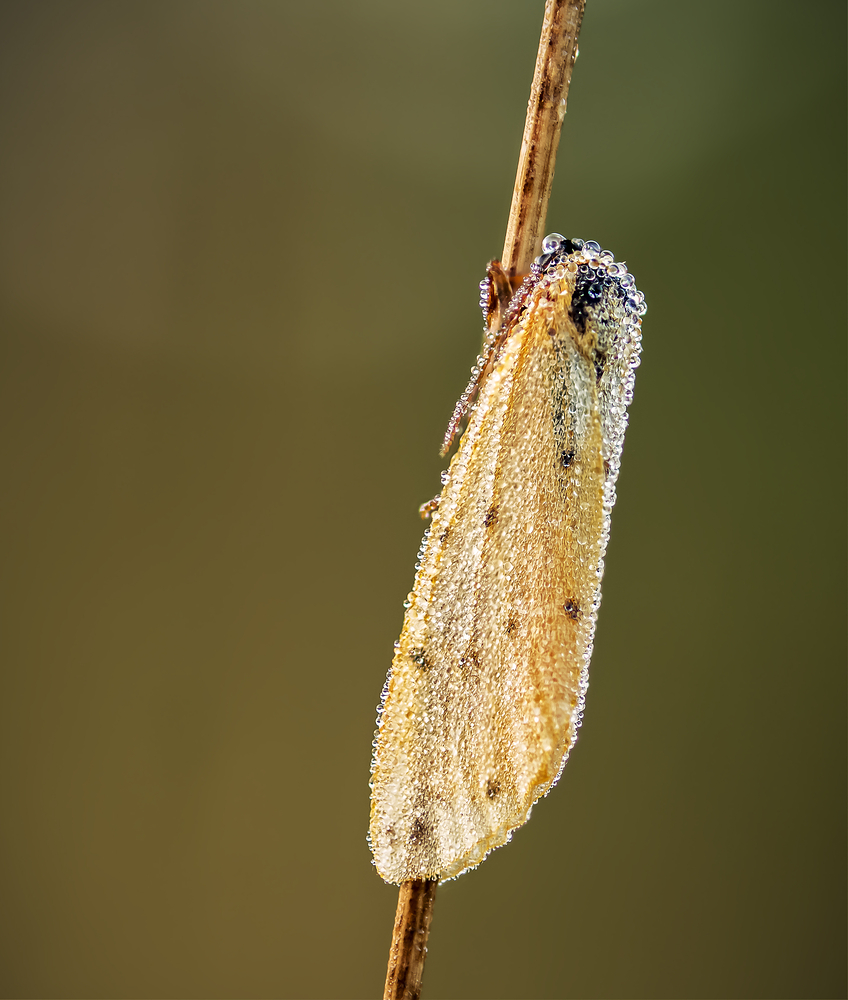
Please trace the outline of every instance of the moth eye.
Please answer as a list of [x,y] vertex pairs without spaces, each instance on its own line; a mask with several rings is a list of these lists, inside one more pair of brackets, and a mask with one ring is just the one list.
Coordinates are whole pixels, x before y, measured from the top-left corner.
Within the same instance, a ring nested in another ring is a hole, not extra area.
[[558,263],[566,256],[582,250],[584,246],[584,241],[577,239],[568,239],[557,233],[547,235],[542,243],[542,254],[534,260],[534,268],[543,272],[555,257]]

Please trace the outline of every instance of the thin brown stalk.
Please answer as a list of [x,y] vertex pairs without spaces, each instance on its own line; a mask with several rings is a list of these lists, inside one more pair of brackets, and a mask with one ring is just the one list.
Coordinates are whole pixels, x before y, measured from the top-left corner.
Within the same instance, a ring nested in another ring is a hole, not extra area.
[[421,984],[427,943],[438,879],[418,879],[401,883],[383,1000],[418,1000],[421,992]]
[[[533,259],[539,253],[554,170],[556,154],[577,47],[585,0],[546,0],[544,18],[502,259],[503,269],[511,278],[529,271]],[[438,879],[416,879],[401,883],[383,1000],[418,1000]]]
[[578,46],[578,38],[586,0],[547,0],[541,36],[529,102],[521,150],[501,263],[507,274],[512,277],[528,272],[534,258],[540,252],[561,127],[565,114],[567,97]]

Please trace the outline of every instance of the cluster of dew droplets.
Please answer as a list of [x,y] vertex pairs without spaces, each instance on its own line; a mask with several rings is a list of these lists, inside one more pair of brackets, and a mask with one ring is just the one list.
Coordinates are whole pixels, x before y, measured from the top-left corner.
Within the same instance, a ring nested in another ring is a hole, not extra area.
[[[471,379],[457,404],[446,435],[444,450],[448,448],[463,418],[469,410],[486,369],[492,364],[504,342],[503,332],[509,329],[516,319],[531,291],[541,282],[550,283],[563,279],[567,271],[575,278],[579,272],[587,276],[602,271],[614,279],[622,293],[622,302],[614,307],[613,316],[620,332],[607,363],[617,368],[619,376],[615,391],[616,398],[605,400],[609,410],[608,418],[604,422],[604,457],[607,467],[603,498],[604,514],[596,587],[591,616],[596,620],[601,598],[601,581],[604,570],[604,557],[609,539],[612,508],[616,498],[616,481],[618,476],[624,435],[628,421],[627,410],[632,401],[635,370],[640,362],[641,336],[641,318],[646,312],[644,295],[638,289],[624,262],[616,262],[613,254],[595,241],[568,239],[558,233],[551,233],[542,242],[542,254],[534,260],[531,271],[511,300],[500,330],[487,330],[483,351],[472,368]],[[593,648],[591,637],[585,650],[584,665],[576,714],[576,727],[582,722],[588,685],[588,668]],[[488,305],[491,279],[487,277],[480,284],[481,295],[480,304],[485,317]],[[560,766],[560,775],[568,756],[566,752]]]
[[[610,534],[611,511],[616,499],[615,487],[620,467],[621,452],[627,423],[627,409],[632,402],[635,371],[640,362],[641,336],[641,318],[646,312],[644,295],[638,289],[624,262],[616,262],[613,254],[595,241],[568,239],[558,233],[551,233],[542,241],[542,253],[534,260],[531,271],[511,300],[500,329],[487,331],[483,350],[472,369],[471,378],[457,404],[446,435],[444,450],[448,448],[464,417],[470,409],[484,373],[496,359],[505,339],[503,334],[515,322],[531,291],[540,283],[551,283],[563,279],[567,271],[574,277],[581,273],[588,277],[593,272],[606,272],[621,289],[622,301],[613,310],[619,333],[606,364],[616,368],[619,378],[615,388],[615,397],[604,400],[610,412],[604,422],[604,457],[607,467],[603,498],[604,514],[596,587],[591,616],[595,620],[600,605],[604,558]],[[588,685],[588,668],[594,641],[590,638],[586,650],[576,717],[576,727],[582,722]],[[480,284],[481,295],[480,304],[485,317],[488,305],[491,279],[487,277]],[[566,752],[560,766],[560,775],[568,756]]]
[[[591,280],[593,275],[602,274],[599,314],[593,301],[589,306],[589,320],[594,323],[600,314],[603,318],[598,322],[610,341],[599,349],[604,358],[599,367],[598,390],[603,436],[604,461],[608,469],[603,488],[603,516],[594,597],[591,610],[583,605],[591,624],[585,648],[573,723],[578,727],[582,720],[588,683],[588,665],[593,645],[594,624],[600,601],[600,587],[621,451],[627,420],[627,408],[632,399],[635,370],[639,363],[641,317],[645,311],[644,298],[623,263],[617,263],[611,254],[594,241],[568,240],[558,234],[551,234],[542,243],[542,253],[534,262],[529,275],[511,298],[499,329],[487,329],[483,348],[472,369],[470,381],[456,405],[445,440],[445,452],[466,414],[473,411],[472,424],[488,409],[488,378],[507,340],[509,331],[521,332],[521,312],[535,288],[551,286],[555,294],[571,295],[579,274]],[[492,279],[488,277],[481,284],[481,305],[485,317],[489,307]],[[416,572],[420,571],[432,535],[429,528],[425,534],[416,564]],[[384,722],[383,713],[392,674],[390,670],[378,710],[378,728]],[[465,474],[458,457],[451,474],[461,481]],[[474,855],[470,867],[477,865],[494,843],[481,854]],[[475,397],[483,384],[487,386],[482,401],[475,402]],[[567,750],[560,761],[558,778],[568,754]],[[505,841],[511,839],[512,829],[505,832]],[[451,501],[443,492],[442,504]],[[521,823],[529,816],[530,803]],[[408,599],[404,606],[409,610],[411,605]],[[555,778],[544,791],[553,786]]]
[[[566,271],[572,275],[572,280],[580,274],[589,279],[593,273],[603,272],[611,277],[620,290],[621,300],[612,307],[612,318],[616,325],[616,335],[605,360],[607,376],[603,379],[605,393],[601,403],[604,444],[604,458],[607,468],[603,498],[603,523],[595,595],[590,615],[595,623],[601,600],[601,581],[604,570],[604,558],[610,534],[611,511],[616,499],[615,486],[619,471],[624,434],[628,422],[627,409],[632,401],[635,370],[640,362],[641,338],[641,318],[646,311],[644,295],[636,288],[635,281],[623,262],[616,262],[612,253],[603,249],[597,242],[567,239],[556,232],[543,239],[542,252],[532,266],[540,281],[553,284],[565,277]],[[586,646],[575,723],[578,728],[582,721],[588,684],[588,668],[593,649],[593,635]],[[561,761],[557,781],[567,760],[567,752]]]

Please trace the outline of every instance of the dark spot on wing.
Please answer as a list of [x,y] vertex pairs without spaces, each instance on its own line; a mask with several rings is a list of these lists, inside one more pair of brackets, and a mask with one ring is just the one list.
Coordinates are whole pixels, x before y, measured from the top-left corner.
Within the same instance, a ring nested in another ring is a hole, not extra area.
[[439,542],[444,544],[450,534],[451,529],[448,526],[439,536]]
[[579,620],[582,616],[582,612],[577,602],[572,599],[569,599],[564,603],[563,608],[570,618],[575,621]]
[[476,668],[480,666],[479,656],[476,650],[470,647],[469,648],[460,660],[460,665],[464,668],[472,667]]
[[504,630],[507,635],[511,635],[518,630],[520,624],[517,615],[511,612]]
[[575,454],[574,449],[569,449],[571,450],[561,452],[560,461],[563,468],[568,468],[574,460]]
[[419,817],[413,821],[408,839],[410,844],[415,845],[423,843],[428,833],[427,825],[423,819]]
[[488,798],[492,799],[500,792],[500,785],[498,780],[490,778],[487,783],[486,792]]
[[413,663],[421,669],[425,670],[429,668],[431,664],[423,647],[417,647],[410,649],[409,656]]
[[487,528],[492,526],[497,523],[498,517],[498,505],[492,505],[487,512],[484,518],[484,524]]

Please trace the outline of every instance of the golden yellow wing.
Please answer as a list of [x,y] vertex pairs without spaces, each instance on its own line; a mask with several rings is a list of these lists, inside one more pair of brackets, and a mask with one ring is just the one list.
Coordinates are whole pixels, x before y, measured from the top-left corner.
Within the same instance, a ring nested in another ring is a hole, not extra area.
[[534,802],[554,784],[575,738],[583,707],[618,458],[638,349],[639,301],[629,290],[589,244],[589,253],[565,240],[567,246],[536,267],[532,290],[508,329],[496,360],[482,387],[449,472],[420,556],[419,567],[383,699],[373,765],[371,843],[378,872],[390,883],[420,877],[450,878],[475,865],[525,821]]

